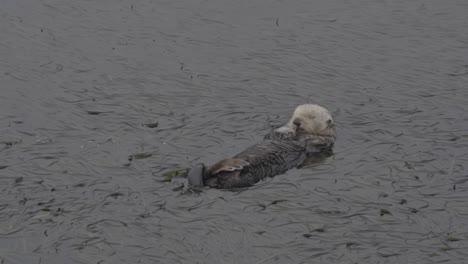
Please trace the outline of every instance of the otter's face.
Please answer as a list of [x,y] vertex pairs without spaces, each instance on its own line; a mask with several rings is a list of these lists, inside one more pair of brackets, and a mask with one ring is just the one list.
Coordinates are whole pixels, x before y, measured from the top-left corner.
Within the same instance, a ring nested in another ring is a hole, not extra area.
[[296,108],[292,117],[288,124],[288,126],[295,130],[297,134],[307,134],[328,136],[335,135],[334,122],[329,111],[325,108],[319,105],[313,104],[305,104],[299,106]]

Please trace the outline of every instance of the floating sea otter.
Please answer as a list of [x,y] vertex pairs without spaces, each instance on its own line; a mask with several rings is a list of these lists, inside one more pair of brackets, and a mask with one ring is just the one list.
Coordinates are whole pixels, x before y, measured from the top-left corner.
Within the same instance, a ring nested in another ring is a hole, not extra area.
[[290,169],[299,165],[310,155],[319,153],[324,150],[329,149],[333,146],[336,136],[334,121],[329,111],[322,106],[315,104],[305,104],[297,107],[294,112],[292,117],[286,125],[271,131],[266,135],[263,142],[252,146],[243,151],[232,158],[222,160],[208,167],[200,164],[190,170],[187,177],[190,184],[196,186],[207,186],[224,189],[246,187],[251,186],[263,179],[283,173]]

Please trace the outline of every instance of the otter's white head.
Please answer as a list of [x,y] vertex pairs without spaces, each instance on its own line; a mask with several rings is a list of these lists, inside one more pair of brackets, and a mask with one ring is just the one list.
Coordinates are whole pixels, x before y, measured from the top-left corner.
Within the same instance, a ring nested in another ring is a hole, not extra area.
[[329,111],[325,107],[315,104],[305,104],[297,107],[294,112],[292,117],[289,122],[287,126],[295,130],[297,134],[318,135],[323,136],[335,136],[335,132],[334,121]]

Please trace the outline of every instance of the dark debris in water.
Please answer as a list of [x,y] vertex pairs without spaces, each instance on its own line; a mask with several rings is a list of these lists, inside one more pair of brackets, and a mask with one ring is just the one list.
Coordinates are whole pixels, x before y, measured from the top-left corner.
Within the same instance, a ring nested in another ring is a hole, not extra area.
[[58,209],[52,211],[52,215],[55,216],[57,216],[63,214],[65,212],[64,209],[59,207],[60,208],[56,208]]
[[379,197],[385,198],[389,196],[387,193],[383,193],[379,194]]
[[108,113],[107,112],[99,111],[87,111],[87,114],[92,115],[99,115],[104,113]]
[[409,163],[410,162],[405,161],[404,167],[406,167],[408,169],[414,170],[415,169],[414,166]]
[[454,242],[462,240],[462,239],[451,236],[450,236],[445,239],[449,242]]
[[346,247],[348,248],[352,248],[351,247],[359,245],[358,243],[352,242],[348,242],[347,244],[346,242]]
[[276,204],[288,201],[289,200],[283,199],[277,199],[279,200],[275,200],[270,203],[270,205],[276,205]]
[[380,209],[380,216],[388,215],[392,215],[390,211],[386,209]]
[[319,209],[316,211],[318,214],[331,216],[336,216],[343,215],[343,212],[338,210],[325,210]]
[[124,194],[119,192],[115,192],[113,193],[108,195],[108,197],[113,197],[115,199],[120,196],[123,196]]
[[65,213],[64,209],[60,207],[56,209],[52,209],[48,207],[45,207],[41,209],[38,211],[46,212],[50,213],[53,216],[58,216],[64,213]]
[[447,245],[439,249],[442,251],[449,251],[455,249],[451,247]]
[[24,197],[22,197],[24,198],[20,200],[19,203],[21,205],[25,205],[28,199]]
[[[312,230],[312,232],[316,232],[321,233],[325,232],[325,229],[323,228],[319,228]],[[307,234],[303,234],[303,237],[308,238],[312,237],[314,235],[310,233],[305,233]]]
[[279,200],[274,200],[271,202],[267,204],[260,204],[262,203],[256,204],[263,209],[260,210],[265,210],[268,206],[273,205],[275,205],[283,202],[287,202],[289,200],[283,199],[277,199]]
[[153,155],[150,153],[136,153],[138,154],[134,154],[130,156],[129,156],[128,160],[131,161],[134,159],[143,159],[151,157]]
[[169,182],[176,176],[182,175],[187,173],[189,170],[189,168],[180,168],[178,169],[172,170],[164,173],[163,175],[164,179],[161,181],[165,182]]
[[154,123],[149,123],[141,124],[144,126],[150,128],[154,128],[158,127],[159,123],[157,122],[152,122]]
[[0,143],[5,145],[7,147],[5,148],[9,148],[13,146],[14,145],[20,144],[23,141],[19,140],[15,140],[13,141],[6,141],[0,142]]
[[1,167],[0,165],[0,170],[7,168],[9,166],[3,165]]

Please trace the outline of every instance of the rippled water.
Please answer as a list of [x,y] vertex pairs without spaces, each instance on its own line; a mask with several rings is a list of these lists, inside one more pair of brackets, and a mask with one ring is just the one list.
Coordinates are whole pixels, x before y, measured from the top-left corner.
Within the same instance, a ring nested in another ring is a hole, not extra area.
[[[468,4],[465,0],[441,1],[173,1],[3,0],[0,4],[0,263],[440,263],[463,263],[468,256],[468,18]],[[198,194],[181,194],[162,181],[164,172],[202,162],[209,163],[234,155],[260,140],[271,126],[284,123],[297,105],[308,102],[322,103],[332,111],[338,125],[338,136],[333,156],[320,163],[291,171],[238,192],[208,189]]]

